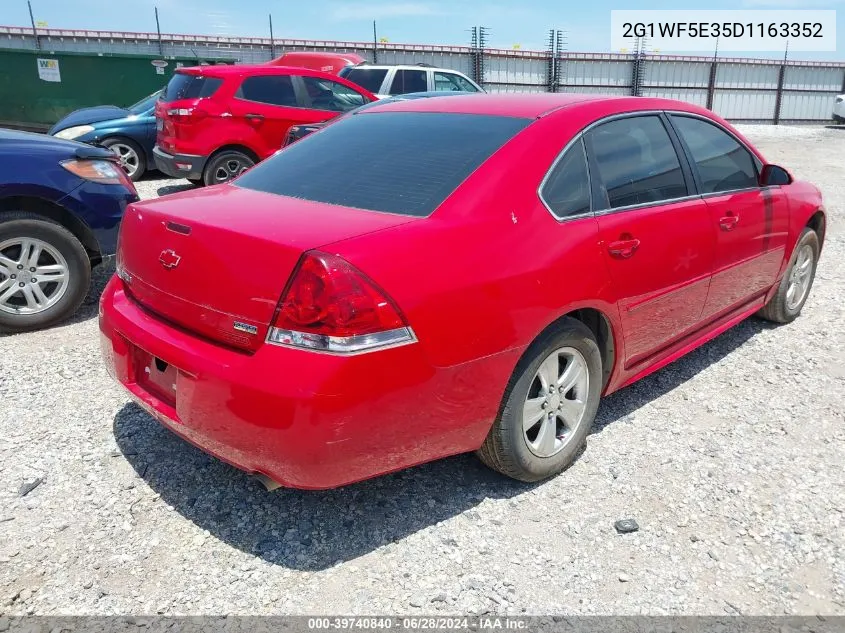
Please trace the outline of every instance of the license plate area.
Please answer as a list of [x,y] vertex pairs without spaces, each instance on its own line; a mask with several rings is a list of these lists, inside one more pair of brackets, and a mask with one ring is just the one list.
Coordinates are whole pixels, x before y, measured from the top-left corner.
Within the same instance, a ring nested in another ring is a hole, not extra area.
[[141,349],[135,348],[135,361],[134,366],[136,383],[141,387],[168,405],[175,408],[176,402],[176,386],[178,371],[174,366]]

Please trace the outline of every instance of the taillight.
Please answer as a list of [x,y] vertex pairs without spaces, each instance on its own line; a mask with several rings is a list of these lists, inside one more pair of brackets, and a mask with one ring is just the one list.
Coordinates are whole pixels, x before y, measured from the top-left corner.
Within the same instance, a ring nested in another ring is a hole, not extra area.
[[415,335],[391,299],[361,272],[340,257],[312,250],[304,256],[295,270],[277,309],[275,318],[267,338],[269,343],[338,353],[352,353],[415,342]]
[[180,122],[185,123],[200,120],[209,115],[205,110],[195,106],[194,107],[184,108],[172,108],[166,110],[166,114],[176,122]]

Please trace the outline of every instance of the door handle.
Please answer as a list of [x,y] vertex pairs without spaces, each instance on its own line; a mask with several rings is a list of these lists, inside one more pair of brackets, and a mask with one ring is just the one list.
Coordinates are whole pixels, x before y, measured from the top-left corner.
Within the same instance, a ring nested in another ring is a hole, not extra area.
[[247,114],[246,113],[245,118],[252,122],[259,122],[263,121],[265,117],[263,115],[259,114]]
[[610,255],[617,258],[626,259],[632,257],[640,245],[640,240],[627,236],[620,236],[624,238],[616,241],[610,242],[607,247]]
[[738,224],[739,220],[739,216],[732,211],[728,211],[725,216],[724,216],[719,219],[719,223],[722,230],[726,231],[730,231]]

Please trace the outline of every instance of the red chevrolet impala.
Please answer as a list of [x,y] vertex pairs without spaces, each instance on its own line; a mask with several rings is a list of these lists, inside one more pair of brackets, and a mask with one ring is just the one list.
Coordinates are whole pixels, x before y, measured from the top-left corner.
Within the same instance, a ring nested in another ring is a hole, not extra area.
[[126,212],[119,243],[117,272],[102,296],[100,326],[108,369],[151,414],[182,438],[277,487],[330,488],[453,454],[474,451],[493,469],[527,482],[558,474],[574,460],[589,431],[601,398],[660,368],[755,313],[781,324],[797,318],[809,294],[826,229],[820,191],[767,161],[730,125],[702,107],[661,99],[549,94],[545,95],[477,95],[390,103],[350,116],[290,146],[229,184],[132,205]]

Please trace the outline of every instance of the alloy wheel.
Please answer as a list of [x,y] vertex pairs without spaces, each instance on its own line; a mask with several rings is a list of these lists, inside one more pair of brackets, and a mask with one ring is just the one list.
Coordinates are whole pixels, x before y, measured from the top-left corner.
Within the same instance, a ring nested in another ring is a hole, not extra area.
[[804,244],[797,253],[795,261],[789,273],[789,280],[786,295],[786,302],[787,308],[791,311],[797,309],[805,299],[810,287],[812,278],[814,258],[814,252],[812,246],[808,244]]
[[126,144],[118,142],[109,147],[118,157],[120,166],[131,179],[138,170],[140,163],[140,159],[135,149]]
[[45,311],[61,300],[68,288],[69,276],[68,263],[59,251],[47,242],[38,239],[25,237],[11,239],[0,243],[0,311],[16,315],[35,314]]
[[554,351],[542,361],[532,381],[523,408],[523,432],[525,441],[531,452],[540,457],[552,457],[565,447],[584,418],[589,394],[589,371],[586,360],[579,351],[571,347],[564,347]]

